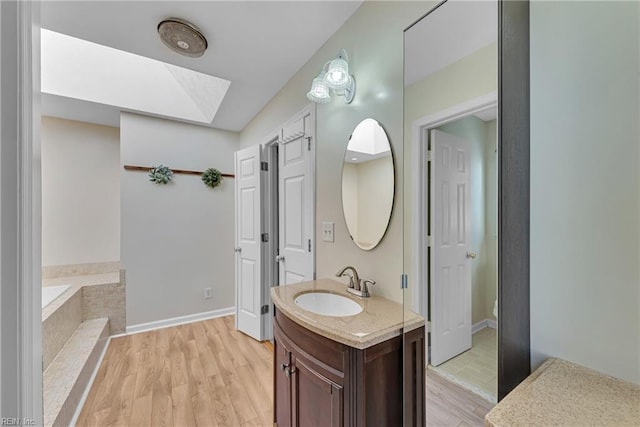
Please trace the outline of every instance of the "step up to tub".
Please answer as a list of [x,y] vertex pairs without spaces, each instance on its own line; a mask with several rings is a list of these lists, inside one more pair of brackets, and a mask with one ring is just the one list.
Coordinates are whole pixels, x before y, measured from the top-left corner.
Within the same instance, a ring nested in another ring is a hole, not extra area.
[[44,426],[68,426],[71,421],[90,378],[97,364],[108,338],[109,332],[109,319],[105,318],[83,321],[43,373],[44,417]]

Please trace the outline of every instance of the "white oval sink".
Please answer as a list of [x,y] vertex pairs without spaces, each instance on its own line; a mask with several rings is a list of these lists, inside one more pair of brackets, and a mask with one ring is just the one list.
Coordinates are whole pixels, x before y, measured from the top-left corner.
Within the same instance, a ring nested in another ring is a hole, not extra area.
[[335,294],[323,292],[309,292],[296,297],[294,303],[303,309],[317,314],[336,317],[351,316],[360,313],[363,309],[359,304],[348,298]]

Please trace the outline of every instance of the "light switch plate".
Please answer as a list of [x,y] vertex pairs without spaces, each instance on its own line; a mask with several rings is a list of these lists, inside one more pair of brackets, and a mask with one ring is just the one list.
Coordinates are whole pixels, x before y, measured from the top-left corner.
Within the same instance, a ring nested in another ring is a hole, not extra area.
[[323,222],[322,225],[322,233],[323,241],[328,242],[334,242],[334,223],[332,222]]

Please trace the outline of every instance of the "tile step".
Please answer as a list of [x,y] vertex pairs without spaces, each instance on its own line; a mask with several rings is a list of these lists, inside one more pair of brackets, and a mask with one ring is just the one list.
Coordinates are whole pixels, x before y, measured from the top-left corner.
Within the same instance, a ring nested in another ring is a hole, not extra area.
[[43,374],[44,420],[45,426],[68,426],[70,423],[89,380],[97,364],[109,336],[109,318],[99,318],[82,322]]

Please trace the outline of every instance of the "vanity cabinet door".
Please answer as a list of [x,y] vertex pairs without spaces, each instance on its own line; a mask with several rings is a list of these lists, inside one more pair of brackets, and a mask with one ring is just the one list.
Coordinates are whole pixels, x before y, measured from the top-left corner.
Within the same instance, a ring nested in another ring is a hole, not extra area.
[[288,376],[286,372],[292,368],[291,352],[285,346],[280,329],[276,327],[274,330],[274,367],[273,371],[274,375],[274,423],[279,427],[288,427],[293,426],[291,416],[292,416],[291,405],[292,399],[290,373]]
[[292,380],[292,397],[293,421],[295,426],[330,426],[337,427],[343,425],[343,387],[331,381],[319,373],[318,368],[313,362],[296,357],[294,352],[292,359],[294,370],[291,376]]

